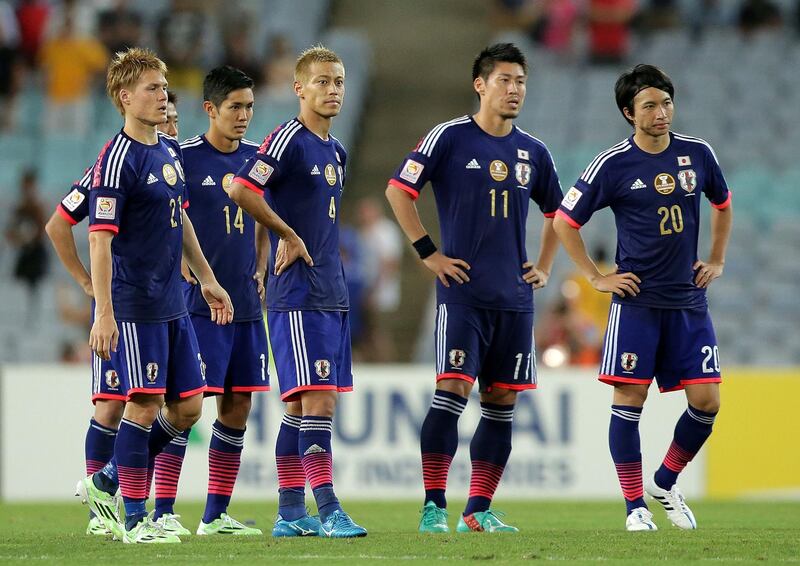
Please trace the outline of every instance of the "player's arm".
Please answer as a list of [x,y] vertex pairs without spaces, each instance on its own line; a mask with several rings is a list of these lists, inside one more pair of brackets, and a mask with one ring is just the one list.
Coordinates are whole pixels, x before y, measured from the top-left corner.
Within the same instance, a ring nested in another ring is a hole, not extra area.
[[279,275],[300,257],[310,266],[313,266],[313,261],[307,250],[304,241],[278,215],[267,203],[262,196],[235,180],[229,188],[229,196],[234,202],[248,213],[260,224],[277,235],[281,241],[276,254],[275,263],[275,275]]
[[267,260],[270,247],[269,234],[268,230],[260,223],[256,223],[255,228],[256,269],[255,273],[253,277],[257,284],[258,295],[263,301],[265,293],[264,282],[267,266]]
[[400,227],[412,243],[426,267],[434,273],[445,287],[450,287],[449,278],[461,284],[470,281],[467,272],[471,268],[466,262],[460,259],[448,257],[438,251],[423,226],[414,201],[409,193],[389,183],[385,193]]
[[722,208],[712,207],[711,212],[711,247],[708,261],[697,260],[692,268],[697,271],[695,283],[698,287],[707,288],[713,280],[721,276],[723,271],[727,247],[732,227],[733,214],[731,205]]
[[183,229],[183,236],[182,257],[200,282],[202,294],[211,309],[211,320],[220,325],[225,325],[233,320],[234,309],[229,295],[219,284],[201,249],[191,222],[185,209],[182,213]]
[[553,228],[561,243],[574,263],[596,290],[603,292],[611,292],[623,298],[627,295],[634,296],[639,293],[638,284],[642,282],[634,273],[614,273],[606,275],[602,274],[587,253],[585,245],[578,228],[570,224],[561,214],[557,214],[553,222]]
[[559,242],[558,237],[554,230],[553,226],[554,218],[545,217],[540,238],[540,247],[538,259],[535,263],[529,261],[523,264],[523,268],[528,270],[522,275],[525,282],[532,285],[534,289],[545,287],[549,279]]
[[93,297],[92,282],[91,277],[79,257],[76,246],[71,224],[56,210],[45,225],[45,230],[60,260],[71,276],[82,288],[88,296]]
[[95,298],[95,319],[90,332],[89,344],[92,350],[101,358],[105,360],[110,360],[110,353],[117,350],[119,334],[115,318],[111,292],[112,270],[112,260],[111,243],[114,237],[114,232],[106,230],[97,230],[89,233],[89,243],[91,268],[91,282]]

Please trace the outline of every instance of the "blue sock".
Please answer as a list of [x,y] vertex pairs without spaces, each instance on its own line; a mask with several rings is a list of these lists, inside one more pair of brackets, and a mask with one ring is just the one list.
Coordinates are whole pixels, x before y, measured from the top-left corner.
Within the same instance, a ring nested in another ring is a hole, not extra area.
[[642,464],[640,447],[639,422],[643,407],[612,405],[611,417],[609,429],[609,447],[626,503],[627,513],[638,507],[647,507],[643,497]]
[[514,405],[501,405],[481,402],[481,418],[470,445],[470,453],[472,469],[468,501],[463,516],[468,516],[476,512],[487,511],[503,473],[511,452],[511,440]]
[[148,441],[151,427],[146,427],[123,418],[120,427],[115,446],[115,457],[121,493],[124,501],[126,529],[130,530],[134,526],[147,515],[145,505],[148,488],[147,484],[148,466]]
[[654,482],[663,489],[669,490],[676,483],[678,475],[693,458],[711,434],[715,418],[717,413],[704,412],[689,405],[676,424],[673,441],[661,465],[654,475]]
[[298,437],[298,449],[304,471],[314,494],[321,521],[324,522],[334,511],[342,509],[334,492],[332,475],[332,449],[331,445],[332,429],[332,418],[317,416],[303,416]]
[[300,429],[302,418],[294,415],[284,414],[276,442],[275,453],[279,487],[279,505],[278,512],[284,520],[295,521],[306,515],[305,498],[305,487],[306,479],[298,449]]
[[228,427],[216,420],[212,426],[212,434],[209,449],[209,476],[207,500],[202,522],[209,524],[220,517],[227,510],[238,473],[244,440],[245,430],[236,429]]
[[[92,417],[85,438],[85,452],[86,474],[91,475],[101,470],[112,459],[117,432],[117,430],[101,425]],[[89,511],[90,518],[94,516],[94,512]]]
[[458,420],[467,404],[467,399],[457,394],[442,390],[436,390],[429,410],[421,428],[420,441],[423,476],[425,492],[425,503],[432,501],[440,508],[446,508],[447,504],[445,495],[447,478],[452,460],[457,451],[458,443]]
[[165,514],[174,514],[174,507],[179,479],[191,429],[187,429],[169,442],[155,459],[155,468],[154,473],[156,489],[154,520],[158,519]]

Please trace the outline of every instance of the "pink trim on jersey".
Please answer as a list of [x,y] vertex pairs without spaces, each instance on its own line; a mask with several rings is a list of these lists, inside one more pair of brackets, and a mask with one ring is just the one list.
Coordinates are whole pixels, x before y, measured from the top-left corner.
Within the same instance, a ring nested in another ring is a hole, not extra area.
[[281,124],[274,129],[263,141],[259,147],[256,153],[262,154],[266,154],[271,142],[275,136],[275,134],[279,132],[286,124]]
[[487,393],[494,388],[510,390],[517,391],[537,389],[538,385],[534,383],[520,384],[509,384],[501,382],[497,382],[486,388]]
[[436,375],[436,382],[446,379],[458,379],[466,381],[469,383],[475,383],[475,377],[464,374],[456,373],[442,373]]
[[564,219],[571,226],[576,229],[581,229],[582,225],[578,223],[560,209],[556,211],[555,215]]
[[340,392],[352,392],[353,390],[353,386],[347,386],[345,387],[337,387],[337,391]]
[[224,387],[217,387],[207,386],[205,391],[203,392],[207,395],[224,394],[225,390]]
[[671,392],[682,390],[685,388],[682,384],[678,384],[677,386],[666,388],[659,387],[659,391],[662,393],[666,393]]
[[708,378],[684,379],[680,380],[680,384],[672,388],[659,388],[659,391],[663,393],[676,391],[685,389],[686,385],[698,384],[707,383],[722,383],[722,377],[710,377]]
[[716,209],[721,210],[726,208],[731,205],[732,193],[733,192],[729,191],[728,196],[724,202],[720,204],[716,204],[712,202],[711,201],[711,206]]
[[551,212],[553,213],[545,213],[542,215],[546,218],[553,218],[556,216],[556,212]]
[[186,398],[202,393],[206,390],[207,387],[208,386],[204,385],[202,386],[192,390],[186,391],[179,393],[179,398]]
[[182,203],[182,209],[187,209],[189,206],[190,205],[190,201],[188,199]]
[[406,192],[411,195],[411,196],[415,201],[419,196],[419,191],[397,180],[393,178],[389,180],[388,184],[393,186]]
[[115,400],[123,402],[127,401],[127,397],[125,395],[119,394],[102,393],[98,393],[93,395],[91,399],[92,404],[96,404],[96,400]]
[[632,378],[622,377],[604,374],[600,374],[598,378],[599,381],[612,385],[616,383],[649,384],[652,382],[652,378],[648,379],[636,378]]
[[119,227],[115,225],[111,224],[94,224],[96,225],[91,225],[88,229],[89,232],[98,231],[109,231],[115,234],[119,234]]
[[264,194],[264,190],[261,189],[248,180],[241,177],[235,177],[233,182],[237,182],[241,184],[247,188],[255,192],[261,196]]
[[127,391],[127,400],[130,401],[132,394],[143,394],[162,395],[166,393],[166,388],[134,388]]
[[250,392],[267,391],[271,391],[271,386],[234,386],[230,388],[232,392]]
[[341,390],[335,385],[307,385],[305,386],[299,386],[291,389],[287,392],[281,394],[281,400],[286,402],[298,400],[301,393],[305,391],[326,390]]
[[92,188],[96,188],[101,186],[102,168],[102,162],[105,154],[112,143],[116,139],[116,135],[115,137],[108,140],[99,153],[94,166],[93,165],[92,184]]
[[79,223],[75,219],[71,217],[69,213],[63,208],[62,204],[59,203],[56,208],[56,212],[67,221],[71,225],[73,226]]

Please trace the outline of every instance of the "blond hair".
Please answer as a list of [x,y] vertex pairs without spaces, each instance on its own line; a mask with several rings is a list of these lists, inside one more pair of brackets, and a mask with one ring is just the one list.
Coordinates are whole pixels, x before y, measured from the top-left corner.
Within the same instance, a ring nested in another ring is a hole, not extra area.
[[297,59],[294,74],[294,80],[300,83],[304,83],[309,79],[308,74],[310,66],[314,63],[338,63],[343,65],[341,58],[333,51],[327,48],[321,44],[317,44],[303,51]]
[[165,63],[158,58],[154,52],[146,48],[132,47],[125,51],[117,52],[108,68],[106,87],[107,94],[124,118],[125,113],[119,96],[122,89],[132,89],[145,71],[154,70],[166,75],[167,69]]

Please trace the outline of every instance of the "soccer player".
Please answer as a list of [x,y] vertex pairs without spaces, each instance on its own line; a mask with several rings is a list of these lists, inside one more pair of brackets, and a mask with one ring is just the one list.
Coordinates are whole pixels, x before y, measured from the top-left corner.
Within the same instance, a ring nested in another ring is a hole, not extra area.
[[[208,306],[198,286],[189,284],[186,294],[187,305],[206,368],[206,394],[217,396],[217,420],[213,423],[209,457],[209,477],[206,509],[197,531],[198,535],[224,534],[243,535],[261,535],[263,531],[244,525],[226,513],[238,472],[252,392],[269,390],[267,370],[268,349],[260,296],[262,291],[267,249],[266,230],[257,230],[253,220],[226,195],[235,173],[258,150],[258,144],[245,140],[244,136],[253,114],[253,80],[241,71],[227,65],[210,70],[204,81],[204,108],[209,118],[209,127],[205,134],[191,138],[181,144],[186,172],[186,185],[191,205],[187,210],[204,253],[223,287],[230,293],[235,313],[233,324],[219,326],[210,318]],[[173,513],[171,507],[161,509],[156,500],[156,517],[164,513]],[[264,236],[256,241],[256,233]]]
[[[436,390],[420,434],[425,498],[419,530],[423,532],[448,532],[445,490],[449,468],[458,444],[457,424],[476,379],[480,386],[481,419],[470,444],[472,469],[468,503],[457,524],[457,531],[517,532],[518,528],[505,524],[489,507],[510,455],[514,408],[517,392],[537,387],[533,342],[533,290],[546,285],[558,244],[551,223],[562,194],[553,160],[544,143],[513,124],[526,98],[527,63],[524,56],[514,44],[495,44],[483,50],[472,64],[473,87],[481,104],[477,113],[438,124],[419,142],[390,180],[385,192],[400,225],[424,263],[437,276],[436,363]],[[415,202],[427,181],[431,182],[439,214],[443,250],[439,252],[419,219]],[[528,261],[525,245],[526,223],[531,198],[544,215],[539,256],[535,263]]]
[[[200,248],[191,223],[184,210],[186,201],[181,151],[176,140],[157,131],[156,126],[167,120],[166,67],[149,49],[133,48],[116,55],[107,72],[107,93],[124,118],[124,128],[102,148],[93,170],[89,202],[91,275],[96,304],[95,317],[89,341],[92,349],[101,359],[110,360],[126,385],[127,402],[115,444],[114,457],[102,470],[78,482],[78,493],[114,534],[127,543],[173,543],[181,540],[148,518],[145,505],[148,489],[148,473],[154,457],[172,440],[196,422],[202,409],[202,394],[205,389],[204,366],[182,292],[180,273],[181,254],[197,277],[216,323],[226,324],[233,318],[233,307],[225,290],[219,285]],[[125,506],[124,525],[117,521],[114,494],[119,486]]]
[[[657,530],[643,497],[644,490],[664,506],[671,523],[682,529],[697,529],[696,521],[676,484],[677,477],[709,437],[719,406],[720,363],[717,344],[707,306],[706,289],[722,272],[732,221],[731,196],[713,150],[703,139],[669,132],[674,113],[674,87],[668,75],[651,65],[638,65],[620,76],[615,87],[617,107],[634,129],[633,135],[596,156],[563,199],[555,221],[555,230],[573,261],[598,291],[613,293],[599,379],[614,386],[609,435],[610,449],[627,507],[626,529],[630,531]],[[673,441],[660,468],[643,484],[638,425],[649,386],[655,377],[661,392],[684,390],[689,404],[675,428]],[[616,273],[601,274],[586,252],[579,230],[595,211],[609,206],[614,212],[617,232]],[[708,261],[697,259],[701,191],[711,203],[711,249]]]
[[[236,203],[272,232],[267,291],[268,326],[283,400],[288,404],[276,444],[276,458],[279,482],[279,512],[272,536],[320,536],[342,538],[365,536],[368,532],[357,524],[342,510],[333,488],[331,435],[333,418],[338,392],[352,390],[350,330],[348,319],[349,304],[339,249],[339,212],[347,154],[339,142],[329,133],[332,119],[339,113],[345,92],[345,71],[340,57],[328,49],[318,45],[303,52],[296,62],[294,90],[299,100],[300,115],[277,127],[264,141],[255,155],[238,171],[229,194]],[[319,521],[308,516],[303,498],[306,478],[312,488],[320,516]]]
[[[93,353],[92,368],[92,401],[94,405],[94,414],[86,434],[85,449],[86,473],[90,475],[104,467],[113,455],[114,445],[126,398],[124,385],[109,361],[102,360]],[[91,278],[77,252],[72,228],[88,216],[89,193],[93,169],[89,167],[80,180],[75,182],[60,203],[46,225],[46,231],[63,265],[88,296],[93,298]],[[158,130],[175,138],[178,134],[177,97],[172,91],[168,91],[167,122],[157,125]],[[85,534],[104,535],[111,534],[101,520],[90,511],[90,520]],[[185,441],[181,446],[184,453],[186,446]]]

